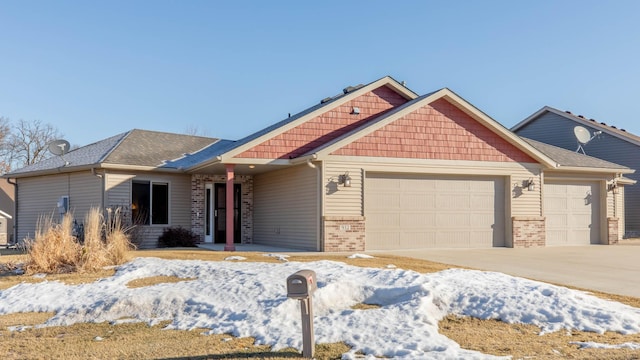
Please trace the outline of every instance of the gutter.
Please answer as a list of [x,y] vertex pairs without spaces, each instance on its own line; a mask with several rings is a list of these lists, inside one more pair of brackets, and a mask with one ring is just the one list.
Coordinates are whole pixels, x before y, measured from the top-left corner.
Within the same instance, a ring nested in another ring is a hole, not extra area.
[[316,236],[317,240],[317,251],[324,251],[322,237],[322,194],[321,173],[321,169],[317,165],[313,164],[312,159],[314,159],[316,154],[312,154],[313,158],[309,157],[306,161],[307,166],[311,168],[316,170],[316,188],[318,192],[317,195],[318,197],[316,202],[317,220]]
[[95,168],[92,168],[91,171],[92,175],[96,176],[96,177],[100,178],[101,186],[101,208],[104,212],[105,206],[105,184],[106,180],[105,177],[105,173],[99,174],[101,173],[97,173]]
[[301,164],[302,163],[307,162],[307,164],[311,167],[315,168],[315,164],[310,164],[309,162],[317,159],[318,157],[317,153],[312,153],[314,154],[307,155],[289,160],[289,162],[293,165]]
[[557,166],[559,167],[545,170],[553,172],[557,171],[559,172],[563,171],[576,172],[586,173],[585,172],[592,173],[596,173],[603,174],[601,173],[610,174],[614,173],[617,174],[630,174],[635,173],[635,170],[626,168],[627,169],[613,168],[595,168],[589,167],[567,166]]
[[218,154],[213,160],[205,162],[206,163],[196,165],[192,167],[185,169],[186,172],[197,171],[206,167],[222,162],[222,156]]

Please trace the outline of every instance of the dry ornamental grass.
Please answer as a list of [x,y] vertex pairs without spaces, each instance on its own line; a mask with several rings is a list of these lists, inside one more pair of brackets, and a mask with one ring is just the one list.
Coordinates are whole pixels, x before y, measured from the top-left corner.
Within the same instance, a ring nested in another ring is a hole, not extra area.
[[106,266],[122,264],[128,260],[128,251],[133,247],[122,226],[120,215],[109,212],[108,222],[105,220],[100,209],[92,207],[84,220],[84,233],[80,242],[79,235],[73,233],[74,225],[74,219],[71,213],[65,214],[60,224],[54,223],[52,217],[42,217],[38,223],[35,238],[26,242],[28,257],[24,270],[27,274],[44,273],[50,274],[59,273],[84,272],[94,272],[99,271]]

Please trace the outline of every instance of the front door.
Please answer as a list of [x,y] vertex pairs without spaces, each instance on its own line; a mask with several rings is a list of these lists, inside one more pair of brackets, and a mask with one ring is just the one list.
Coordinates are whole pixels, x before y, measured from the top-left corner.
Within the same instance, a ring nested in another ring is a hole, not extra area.
[[205,227],[204,231],[205,235],[205,243],[212,243],[214,230],[213,231],[214,215],[214,209],[213,205],[214,201],[213,194],[213,184],[208,182],[205,186]]
[[[207,208],[211,209],[211,215],[206,217],[210,219],[213,226],[207,227],[212,230],[213,242],[218,243],[226,243],[226,184],[213,184],[213,189],[212,193],[206,193],[210,200],[207,201]],[[234,192],[234,229],[231,230],[234,232],[234,243],[240,243],[240,216],[241,194],[241,184],[234,184],[233,194]]]

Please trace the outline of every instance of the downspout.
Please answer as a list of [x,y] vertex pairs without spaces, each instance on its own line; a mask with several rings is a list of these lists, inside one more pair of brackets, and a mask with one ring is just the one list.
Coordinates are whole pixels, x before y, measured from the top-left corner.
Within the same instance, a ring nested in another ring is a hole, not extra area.
[[13,185],[14,187],[14,208],[13,229],[13,240],[14,244],[17,244],[18,226],[18,185],[17,180],[14,182],[11,181],[11,178],[8,178],[7,181],[8,183]]
[[105,179],[104,174],[97,173],[95,168],[91,168],[91,174],[101,179],[101,211],[105,211]]
[[318,192],[318,198],[316,203],[317,209],[317,225],[316,234],[318,241],[317,251],[324,251],[322,235],[322,201],[321,180],[321,176],[320,169],[316,165],[312,163],[312,158],[306,160],[306,162],[309,167],[317,170],[316,183],[317,188]]

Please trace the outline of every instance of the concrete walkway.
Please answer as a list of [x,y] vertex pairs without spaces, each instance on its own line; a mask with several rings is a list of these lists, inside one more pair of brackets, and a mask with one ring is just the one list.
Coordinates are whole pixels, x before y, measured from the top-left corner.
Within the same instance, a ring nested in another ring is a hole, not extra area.
[[[416,258],[482,270],[495,271],[521,277],[559,284],[640,298],[640,242],[632,241],[610,246],[601,245],[563,247],[552,247],[521,249],[501,248],[479,249],[431,249],[384,251],[391,254]],[[367,252],[375,256],[376,252]]]

